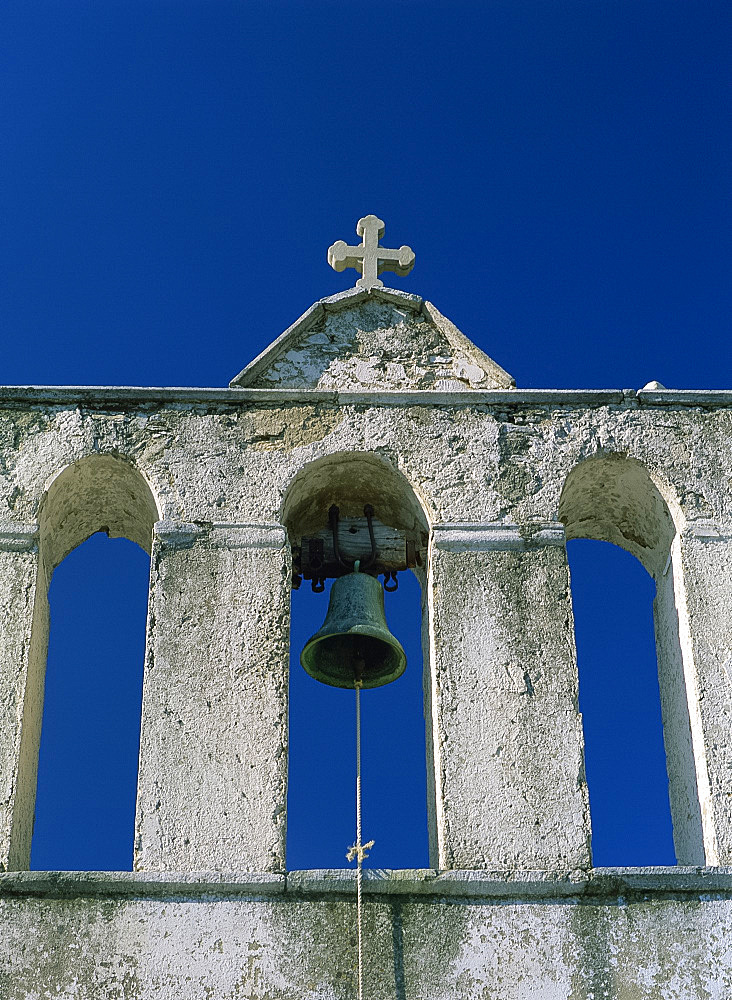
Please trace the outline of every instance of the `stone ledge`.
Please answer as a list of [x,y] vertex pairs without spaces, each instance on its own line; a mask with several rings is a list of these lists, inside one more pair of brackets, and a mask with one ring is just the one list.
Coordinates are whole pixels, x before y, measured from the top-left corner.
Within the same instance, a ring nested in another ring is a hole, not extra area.
[[[541,871],[499,871],[463,870],[457,871],[364,869],[363,892],[370,895],[402,895],[426,897],[454,897],[466,899],[490,899],[521,900],[593,897],[616,899],[626,895],[660,896],[677,895],[732,895],[732,868],[675,867],[607,868],[565,872]],[[287,873],[287,892],[308,895],[349,894],[355,892],[355,870],[322,870]]]
[[173,404],[230,406],[236,404],[330,403],[335,405],[436,406],[509,406],[515,408],[528,405],[553,406],[579,405],[600,406],[639,403],[653,406],[719,408],[732,407],[732,390],[660,390],[656,391],[607,389],[480,389],[465,391],[424,390],[343,392],[314,390],[183,387],[95,386],[27,386],[0,386],[0,403],[56,406],[81,405],[102,408],[116,406]]
[[15,525],[7,523],[0,523],[0,551],[32,551],[36,549],[38,543],[39,529],[37,525]]
[[686,525],[681,532],[682,540],[691,537],[704,541],[721,541],[728,542],[732,537],[732,527],[727,523],[723,524],[712,520],[700,519],[688,521]]
[[638,390],[636,396],[639,402],[656,406],[674,406],[723,407],[732,405],[732,390]]
[[44,897],[51,898],[94,897],[117,898],[123,897],[144,898],[179,896],[190,898],[209,896],[222,897],[232,896],[265,897],[280,895],[285,892],[286,880],[285,874],[228,872],[154,872],[25,871],[0,873],[0,897]]
[[158,387],[60,386],[0,386],[0,403],[55,406],[85,406],[102,409],[113,407],[172,405],[207,405],[218,406],[301,403],[312,404],[387,406],[447,406],[470,407],[495,405],[517,407],[528,405],[560,406],[567,405],[603,406],[623,403],[626,398],[622,390],[565,390],[561,389],[440,391],[436,390],[342,392],[307,390]]
[[189,548],[198,542],[204,541],[211,547],[219,547],[228,549],[247,548],[261,549],[266,548],[280,549],[287,544],[287,534],[282,525],[269,523],[197,522],[185,522],[174,520],[162,520],[155,523],[153,531],[160,544],[166,548],[177,549]]
[[[592,898],[611,901],[626,897],[732,896],[732,867],[665,867],[621,868],[596,868],[588,871],[460,871],[364,869],[363,892],[372,897],[410,897],[524,901]],[[0,873],[0,898],[36,897],[47,898],[103,897],[108,898],[241,898],[351,896],[356,892],[356,872],[350,869],[291,871],[286,874],[211,872],[12,872]]]
[[472,551],[494,551],[524,550],[552,545],[563,546],[566,542],[565,528],[561,522],[539,522],[520,525],[499,523],[442,522],[433,524],[433,536],[435,546],[442,551],[458,553]]

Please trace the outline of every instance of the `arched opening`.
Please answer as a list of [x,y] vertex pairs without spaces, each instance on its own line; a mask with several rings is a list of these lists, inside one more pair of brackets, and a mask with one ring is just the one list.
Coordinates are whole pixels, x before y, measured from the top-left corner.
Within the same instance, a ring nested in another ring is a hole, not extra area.
[[[19,784],[24,790],[22,821],[17,825],[16,850],[28,866],[36,801],[40,741],[43,730],[42,768],[38,802],[39,839],[33,843],[33,868],[84,868],[116,866],[123,856],[131,869],[133,783],[136,773],[141,701],[141,661],[144,649],[144,615],[150,561],[128,551],[125,542],[116,542],[117,568],[136,578],[137,598],[134,616],[141,627],[128,654],[138,660],[132,671],[118,660],[123,648],[102,647],[94,639],[109,640],[120,620],[129,613],[129,601],[121,602],[121,592],[109,587],[109,568],[104,559],[113,543],[97,537],[73,552],[96,533],[132,541],[150,555],[153,525],[158,518],[157,504],[146,481],[130,462],[116,456],[89,456],[64,469],[50,484],[39,511],[39,575],[36,592],[29,678],[24,712]],[[106,805],[116,798],[131,822],[121,835],[130,845],[121,850],[118,841],[105,863],[95,831]],[[79,758],[75,764],[54,751],[53,743],[64,723],[74,728],[79,756],[96,757],[98,798],[88,798],[90,780]],[[99,723],[105,714],[117,717],[124,710],[134,728],[122,744],[108,744],[106,762],[99,752]],[[50,644],[52,660],[47,697],[44,692],[50,624],[55,631]],[[68,813],[76,810],[77,833],[55,807],[61,798]],[[53,573],[72,551],[72,560],[59,574],[59,589],[51,585]],[[86,848],[81,851],[77,826],[86,827]],[[105,612],[92,602],[106,593],[108,604]],[[65,639],[67,664],[57,663],[57,645],[60,654]],[[125,791],[111,781],[114,772],[121,773]],[[71,635],[66,627],[75,615],[78,624]],[[69,588],[75,592],[73,612],[68,606]],[[105,614],[108,626],[99,630],[99,614]],[[68,698],[75,682],[78,698]],[[55,590],[60,590],[58,609]],[[59,643],[54,635],[58,623]]]
[[[376,845],[364,865],[388,868],[419,868],[428,866],[428,792],[425,741],[425,710],[422,661],[423,572],[418,563],[420,544],[426,549],[427,521],[410,485],[388,462],[374,455],[350,453],[329,456],[302,469],[289,488],[281,514],[295,552],[295,570],[304,568],[307,575],[309,540],[327,533],[329,508],[335,504],[339,509],[339,534],[346,557],[354,557],[361,546],[369,553],[363,509],[366,503],[373,505],[378,538],[391,540],[380,552],[387,560],[400,543],[407,563],[406,546],[410,540],[414,571],[397,571],[398,590],[384,595],[388,626],[405,649],[408,665],[403,675],[391,683],[362,692],[362,735],[363,841],[374,839]],[[306,642],[325,620],[333,578],[327,570],[322,592],[314,592],[307,578],[292,594],[290,696],[290,745],[287,868],[346,868],[346,851],[354,843],[355,697],[351,690],[329,686],[310,677],[300,664],[300,654]],[[324,557],[328,564],[329,553],[327,536]]]
[[[675,853],[679,864],[704,864],[700,798],[697,783],[674,582],[674,557],[680,514],[668,488],[655,481],[641,462],[623,455],[613,454],[586,460],[575,467],[567,478],[560,501],[559,518],[565,524],[574,583],[582,582],[580,600],[574,595],[581,706],[584,717],[588,781],[593,818],[593,852],[595,863],[673,863],[664,828],[668,828],[668,810],[659,761],[660,743],[663,738]],[[575,538],[613,543],[636,557],[652,580],[646,578],[626,560],[598,550],[598,546],[573,545]],[[603,817],[612,814],[626,817],[625,829],[617,832],[623,847],[608,841],[606,828],[598,832]],[[651,617],[646,610],[652,598],[660,711],[652,675]],[[653,821],[655,849],[638,837],[639,826]],[[629,631],[630,617],[635,618],[639,632]],[[633,798],[641,802],[634,814]]]
[[592,855],[595,866],[637,866],[675,863],[652,615],[654,582],[637,560],[621,549],[606,542],[576,539],[568,543],[579,675],[579,702],[585,738],[585,763],[592,821]]
[[139,736],[149,572],[149,560],[138,546],[122,538],[112,540],[98,532],[72,551],[54,572],[49,591],[51,623],[46,671],[35,812],[30,867],[37,870],[131,870],[139,746]]

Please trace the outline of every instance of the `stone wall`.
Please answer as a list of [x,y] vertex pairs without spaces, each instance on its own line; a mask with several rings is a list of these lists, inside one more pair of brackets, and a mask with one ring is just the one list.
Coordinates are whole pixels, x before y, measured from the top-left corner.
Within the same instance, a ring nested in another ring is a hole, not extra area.
[[[515,872],[509,877],[487,872],[367,872],[364,896],[366,947],[363,995],[378,1000],[727,1000],[732,990],[732,874],[729,869],[606,869],[582,874]],[[251,877],[233,874],[143,876],[126,874],[32,873],[0,875],[0,993],[5,1000],[37,1000],[51,996],[74,1000],[352,1000],[356,995],[353,872],[329,871]]]
[[[379,969],[373,997],[721,997],[729,995],[731,964],[721,929],[730,922],[728,874],[706,870],[686,889],[680,871],[629,886],[590,875],[590,831],[565,537],[594,537],[624,545],[657,580],[656,627],[676,850],[681,864],[716,866],[732,863],[732,725],[732,393],[519,390],[330,392],[284,389],[173,390],[16,388],[0,390],[0,607],[3,611],[0,677],[0,819],[2,952],[9,997],[344,997],[353,995],[352,889],[348,879],[301,875],[284,876],[290,543],[317,525],[326,498],[348,512],[370,500],[387,526],[422,529],[429,537],[424,625],[432,864],[444,874],[392,876],[369,904],[370,961]],[[47,636],[46,589],[55,565],[90,533],[102,529],[131,538],[152,552],[135,867],[125,886],[11,873],[27,866]],[[235,873],[246,889],[217,891],[218,877],[186,875],[203,869]],[[504,871],[500,890],[474,889],[470,870]],[[541,900],[513,872],[540,869]],[[533,766],[540,746],[546,766]]]

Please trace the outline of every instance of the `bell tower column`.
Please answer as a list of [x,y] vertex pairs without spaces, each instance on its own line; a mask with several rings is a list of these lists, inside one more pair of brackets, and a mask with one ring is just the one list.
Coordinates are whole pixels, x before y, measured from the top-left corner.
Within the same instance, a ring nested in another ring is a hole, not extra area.
[[583,734],[578,705],[578,682],[564,530],[560,523],[546,525],[440,524],[434,526],[429,571],[429,645],[432,670],[429,712],[432,722],[431,744],[435,779],[434,855],[431,864],[444,869],[573,869],[591,866],[588,793],[584,775]]
[[[698,845],[683,836],[683,815],[674,817],[674,830],[679,864],[732,865],[732,522],[690,522],[673,544],[665,574],[673,578],[673,604],[678,616],[678,644],[682,668],[694,771],[689,768],[688,785],[695,786],[686,799],[698,799],[698,815],[695,801],[688,812],[699,817],[701,841]],[[676,751],[673,728],[667,735],[667,757],[678,757],[685,763],[689,756]],[[687,727],[678,723],[679,734]]]
[[162,521],[156,525],[152,560],[147,653],[145,670],[135,853],[136,870],[224,870],[283,871],[285,866],[290,569],[285,530],[279,525],[214,524],[209,526]]
[[28,869],[34,816],[49,618],[46,579],[39,556],[38,533],[36,526],[0,526],[0,871]]

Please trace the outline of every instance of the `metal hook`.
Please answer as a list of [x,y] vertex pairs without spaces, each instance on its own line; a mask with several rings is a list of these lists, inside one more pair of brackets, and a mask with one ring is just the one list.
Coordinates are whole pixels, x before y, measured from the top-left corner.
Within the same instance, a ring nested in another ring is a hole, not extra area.
[[[398,589],[398,585],[397,572],[388,572],[384,574],[384,580],[383,587],[386,592],[394,592]],[[393,581],[393,586],[388,585],[391,578]]]
[[372,521],[374,514],[374,507],[367,503],[364,507],[364,514],[367,519],[367,523],[371,547],[371,553],[368,559],[362,562],[362,566],[366,568],[370,567],[374,562],[377,556],[376,545]]
[[329,520],[332,536],[334,554],[338,563],[348,570],[349,568],[343,559],[340,554],[338,543],[338,534],[339,512],[338,506],[334,504],[329,509]]
[[[334,554],[339,564],[349,571],[351,569],[339,552],[338,537],[339,511],[338,505],[332,505],[329,510],[329,522],[332,534]],[[366,516],[371,546],[371,552],[368,558],[360,561],[360,568],[365,569],[371,566],[374,562],[377,556],[376,545],[372,521],[374,513],[373,507],[368,503],[364,508],[364,515]]]
[[313,577],[311,586],[314,593],[322,593],[325,588],[325,581],[323,578]]

